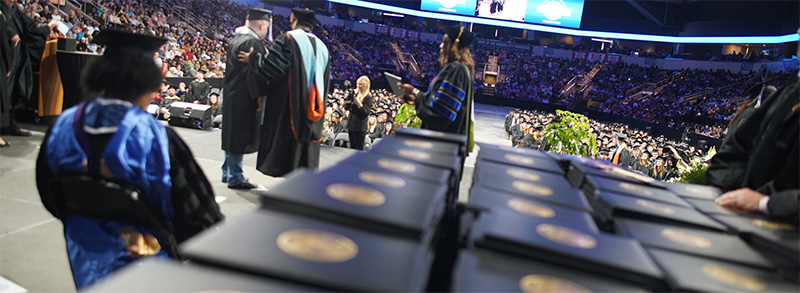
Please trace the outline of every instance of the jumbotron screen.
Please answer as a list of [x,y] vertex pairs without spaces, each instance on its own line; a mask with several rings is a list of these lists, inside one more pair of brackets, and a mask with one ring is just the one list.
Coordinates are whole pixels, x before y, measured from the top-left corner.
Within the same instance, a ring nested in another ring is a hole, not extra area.
[[421,0],[421,10],[481,17],[486,18],[524,22],[536,24],[576,28],[580,28],[584,4],[584,0]]

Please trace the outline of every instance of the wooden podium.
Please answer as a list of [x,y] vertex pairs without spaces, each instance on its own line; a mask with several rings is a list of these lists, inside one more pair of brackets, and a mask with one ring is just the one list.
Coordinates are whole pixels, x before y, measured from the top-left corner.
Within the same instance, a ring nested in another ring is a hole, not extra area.
[[38,103],[38,117],[51,116],[56,116],[60,115],[63,109],[63,99],[64,93],[60,74],[56,57],[58,48],[58,39],[51,39],[46,44],[41,63],[39,72],[34,72],[34,78],[38,78],[38,82],[34,83],[36,89],[35,93]]

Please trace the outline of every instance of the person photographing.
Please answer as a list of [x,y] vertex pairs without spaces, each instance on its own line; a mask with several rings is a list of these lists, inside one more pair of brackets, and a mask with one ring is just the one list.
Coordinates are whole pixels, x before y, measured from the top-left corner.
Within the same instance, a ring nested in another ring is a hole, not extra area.
[[367,124],[369,115],[374,103],[373,97],[369,94],[370,88],[370,80],[367,76],[362,76],[357,79],[355,91],[348,92],[348,96],[347,100],[351,102],[345,108],[350,111],[350,117],[348,121],[347,127],[350,145],[352,149],[363,150],[365,145],[365,139],[367,131]]

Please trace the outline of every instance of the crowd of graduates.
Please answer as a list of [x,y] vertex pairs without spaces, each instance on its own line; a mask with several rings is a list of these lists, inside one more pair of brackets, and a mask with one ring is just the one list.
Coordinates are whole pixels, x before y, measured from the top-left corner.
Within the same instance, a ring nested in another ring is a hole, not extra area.
[[[655,137],[647,131],[631,128],[627,125],[619,123],[605,123],[589,119],[590,132],[596,141],[596,148],[589,150],[590,158],[604,160],[660,180],[668,180],[679,177],[679,166],[687,167],[694,161],[705,156],[707,151],[688,144],[684,142],[674,141],[661,136]],[[557,118],[556,114],[543,112],[535,110],[525,110],[513,109],[505,118],[505,132],[514,147],[530,148],[545,151],[551,151],[551,146],[544,137],[544,133],[549,125]],[[589,142],[584,142],[588,149]]]

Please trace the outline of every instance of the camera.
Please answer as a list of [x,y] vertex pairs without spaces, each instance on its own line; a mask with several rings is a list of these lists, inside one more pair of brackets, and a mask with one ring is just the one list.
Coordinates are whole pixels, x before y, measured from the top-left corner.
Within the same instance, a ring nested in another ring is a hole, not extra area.
[[355,95],[355,91],[353,87],[352,82],[346,79],[343,83],[345,94],[344,99],[347,103],[348,102],[352,101]]

